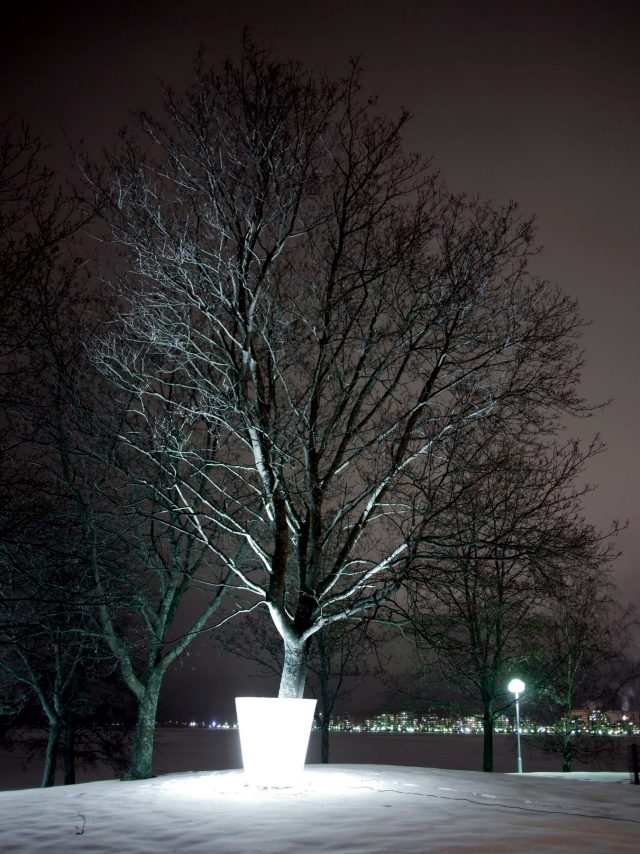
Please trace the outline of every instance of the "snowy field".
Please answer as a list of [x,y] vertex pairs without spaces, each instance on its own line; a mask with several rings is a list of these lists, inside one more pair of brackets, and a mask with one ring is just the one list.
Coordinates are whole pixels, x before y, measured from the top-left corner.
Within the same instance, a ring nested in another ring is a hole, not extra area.
[[42,790],[0,792],[0,851],[15,854],[217,854],[293,854],[304,852],[344,854],[421,854],[425,852],[487,852],[493,854],[504,852],[638,852],[640,845],[640,787],[629,785],[627,774],[604,774],[604,782],[593,782],[594,774],[540,776],[495,774],[383,765],[308,766],[301,784],[294,789],[267,790],[247,786],[240,770],[170,774],[139,782],[104,781]]

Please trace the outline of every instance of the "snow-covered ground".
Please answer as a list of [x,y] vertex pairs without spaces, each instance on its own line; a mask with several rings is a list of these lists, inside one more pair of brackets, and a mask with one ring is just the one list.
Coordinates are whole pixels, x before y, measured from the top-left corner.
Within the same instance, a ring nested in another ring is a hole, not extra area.
[[629,781],[624,774],[606,774],[603,782],[592,772],[563,775],[510,775],[386,765],[308,766],[300,786],[294,789],[269,790],[246,786],[241,770],[169,774],[138,782],[103,781],[45,790],[32,789],[0,792],[0,851],[15,854],[108,854],[292,854],[332,852],[343,854],[421,854],[425,852],[511,852],[638,852],[640,848],[640,787],[611,783]]

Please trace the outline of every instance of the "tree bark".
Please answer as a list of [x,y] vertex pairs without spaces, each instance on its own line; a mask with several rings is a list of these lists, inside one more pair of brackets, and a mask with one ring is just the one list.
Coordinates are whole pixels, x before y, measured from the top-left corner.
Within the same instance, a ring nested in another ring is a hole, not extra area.
[[56,720],[50,723],[49,735],[47,745],[45,757],[45,766],[43,774],[42,787],[52,787],[55,782],[60,731],[60,722]]
[[325,764],[329,764],[329,717],[324,715],[323,714],[321,726],[321,763]]
[[75,728],[72,721],[66,721],[64,729],[64,744],[63,748],[64,760],[64,785],[72,785],[76,783],[75,764]]
[[570,772],[572,763],[572,750],[571,733],[566,731],[566,726],[563,735],[563,743],[562,758],[563,762],[562,769],[563,772]]
[[494,768],[493,740],[494,718],[492,706],[492,701],[484,702],[483,727],[483,771],[488,772],[493,772]]
[[306,680],[307,660],[308,651],[306,642],[289,641],[285,639],[284,645],[285,649],[284,661],[278,697],[283,698],[303,698]]
[[147,685],[139,703],[133,750],[129,769],[124,778],[128,780],[147,779],[152,776],[152,766],[157,707],[161,680],[153,680]]

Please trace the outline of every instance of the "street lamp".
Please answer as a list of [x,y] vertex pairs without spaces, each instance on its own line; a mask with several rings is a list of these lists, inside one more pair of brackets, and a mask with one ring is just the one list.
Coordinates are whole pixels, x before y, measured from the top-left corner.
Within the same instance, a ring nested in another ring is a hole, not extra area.
[[521,753],[520,730],[519,705],[519,695],[523,693],[525,689],[525,685],[521,680],[516,678],[510,681],[508,688],[510,692],[514,693],[516,702],[516,716],[517,738],[518,762],[518,773],[522,773],[522,758]]

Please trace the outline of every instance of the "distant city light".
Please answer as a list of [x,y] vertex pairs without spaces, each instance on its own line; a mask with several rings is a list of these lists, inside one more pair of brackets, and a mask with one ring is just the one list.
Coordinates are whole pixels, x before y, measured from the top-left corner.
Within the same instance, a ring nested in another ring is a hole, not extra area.
[[[348,712],[331,715],[328,729],[332,732],[350,733],[425,734],[458,735],[482,735],[484,729],[482,714],[454,714],[448,709],[429,709],[421,712],[411,711],[385,712],[371,717],[356,719]],[[530,735],[570,731],[572,735],[598,735],[600,730],[612,736],[628,737],[640,734],[640,711],[585,709],[574,709],[568,719],[561,717],[554,723],[540,723],[520,713],[520,732]],[[216,731],[236,730],[236,722],[222,722],[212,719],[210,723],[169,719],[162,722],[161,726],[201,727]],[[494,733],[499,734],[516,732],[516,722],[514,717],[504,713],[494,717]],[[313,730],[321,729],[320,723],[314,721]]]

